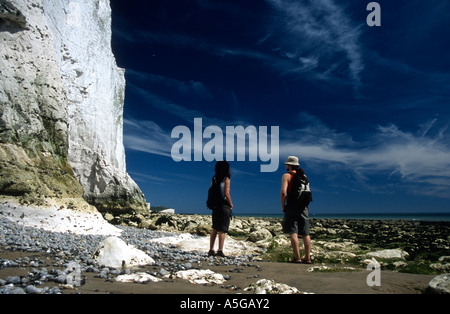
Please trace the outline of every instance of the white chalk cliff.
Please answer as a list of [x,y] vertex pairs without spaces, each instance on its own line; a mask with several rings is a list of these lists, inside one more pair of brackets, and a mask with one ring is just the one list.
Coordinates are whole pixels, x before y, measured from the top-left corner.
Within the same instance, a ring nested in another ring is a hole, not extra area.
[[0,0],[0,152],[2,163],[0,169],[0,194],[18,196],[28,195],[35,198],[56,197],[76,197],[81,193],[86,201],[104,211],[126,211],[146,210],[145,198],[139,188],[126,172],[125,153],[123,142],[123,110],[125,85],[124,70],[117,67],[111,47],[111,10],[108,0]]

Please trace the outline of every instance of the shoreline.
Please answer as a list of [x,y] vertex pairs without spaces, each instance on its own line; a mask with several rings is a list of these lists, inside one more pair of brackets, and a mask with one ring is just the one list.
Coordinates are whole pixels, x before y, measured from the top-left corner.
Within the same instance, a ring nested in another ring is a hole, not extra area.
[[[450,222],[450,213],[406,213],[402,214],[394,213],[350,213],[334,214],[330,213],[322,214],[314,214],[314,213],[309,216],[310,219],[337,219],[368,220],[398,220],[426,222]],[[260,218],[283,218],[283,214],[269,213],[270,214],[256,213],[242,213],[240,214],[234,214],[234,217],[238,218],[242,217],[247,218],[247,217]],[[192,216],[196,215],[207,216],[212,215],[208,213],[174,213],[181,215],[188,215]],[[157,214],[159,212],[153,212]]]

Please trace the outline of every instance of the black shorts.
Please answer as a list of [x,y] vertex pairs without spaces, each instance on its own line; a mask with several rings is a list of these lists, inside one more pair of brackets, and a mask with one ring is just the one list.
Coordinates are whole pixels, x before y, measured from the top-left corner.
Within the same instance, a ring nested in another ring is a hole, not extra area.
[[308,210],[305,208],[303,211],[297,210],[286,211],[283,223],[283,232],[291,234],[297,234],[303,236],[308,236],[310,233],[310,223],[308,214]]
[[212,211],[212,228],[218,231],[227,233],[229,229],[231,213],[231,208],[227,205],[222,205],[221,207]]

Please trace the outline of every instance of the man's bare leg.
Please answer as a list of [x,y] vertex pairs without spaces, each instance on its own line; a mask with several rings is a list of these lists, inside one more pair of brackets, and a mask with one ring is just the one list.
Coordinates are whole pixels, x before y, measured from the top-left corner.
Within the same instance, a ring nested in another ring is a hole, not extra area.
[[304,262],[311,262],[310,254],[311,248],[311,240],[309,235],[305,236],[302,236],[305,250],[305,257]]
[[299,243],[298,234],[294,233],[292,233],[290,237],[291,241],[291,245],[293,250],[294,256],[294,261],[300,261],[301,258],[300,255]]

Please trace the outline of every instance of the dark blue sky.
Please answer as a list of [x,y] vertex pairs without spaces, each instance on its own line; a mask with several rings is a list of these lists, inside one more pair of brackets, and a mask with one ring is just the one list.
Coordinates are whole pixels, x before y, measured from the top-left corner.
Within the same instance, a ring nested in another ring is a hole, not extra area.
[[205,202],[215,162],[199,161],[173,161],[171,154],[172,145],[179,139],[170,136],[176,126],[184,126],[194,132],[194,118],[202,118],[203,127],[216,126],[225,132],[227,126],[263,126],[279,126],[279,166],[276,172],[260,173],[261,161],[233,161],[231,191],[236,213],[278,213],[281,209],[279,194],[285,159],[289,155],[297,155],[310,180],[314,198],[310,211],[318,213],[385,212],[450,212],[450,12],[450,2],[441,0],[379,1],[381,9],[381,27],[369,27],[366,22],[368,1],[304,0],[224,0],[134,1],[111,0],[113,15],[113,51],[119,66],[126,69],[127,82],[124,115],[124,141],[127,157],[127,170],[139,185],[152,205],[164,205],[185,213],[207,213]]

